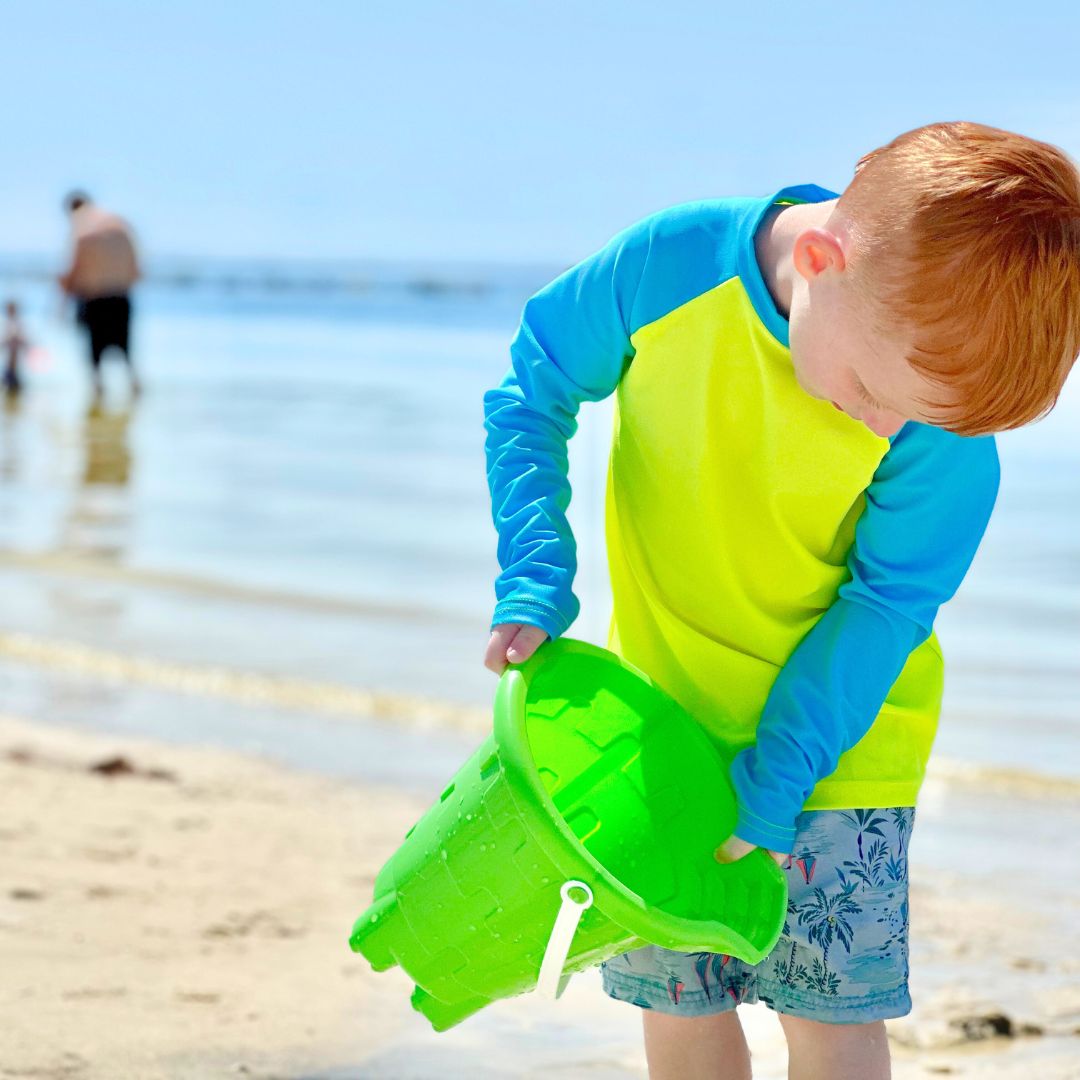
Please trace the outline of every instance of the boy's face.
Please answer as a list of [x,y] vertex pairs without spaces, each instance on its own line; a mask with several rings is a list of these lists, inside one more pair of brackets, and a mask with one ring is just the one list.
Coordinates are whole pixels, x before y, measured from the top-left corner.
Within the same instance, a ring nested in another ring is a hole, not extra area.
[[[790,317],[790,348],[796,376],[800,386],[814,397],[828,401],[884,438],[895,434],[909,419],[929,424],[941,423],[942,416],[924,402],[940,399],[941,389],[913,369],[907,361],[910,343],[880,330],[874,322],[871,306],[852,286],[844,258],[842,239],[832,236],[802,236],[795,241],[796,280]],[[807,230],[816,235],[824,230]]]

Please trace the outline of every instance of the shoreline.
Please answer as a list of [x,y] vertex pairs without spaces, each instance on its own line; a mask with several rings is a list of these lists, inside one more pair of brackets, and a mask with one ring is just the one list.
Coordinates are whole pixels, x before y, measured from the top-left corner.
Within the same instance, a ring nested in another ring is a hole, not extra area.
[[[410,982],[399,969],[375,976],[347,947],[350,924],[368,902],[374,875],[428,801],[391,785],[351,782],[284,768],[241,753],[81,732],[0,716],[0,781],[7,796],[0,831],[0,950],[6,959],[0,1004],[11,1021],[0,1033],[0,1078],[32,1076],[70,1080],[169,1077],[425,1078],[445,1072],[447,1060],[464,1076],[645,1076],[637,1011],[605,998],[593,973],[577,977],[560,1003],[545,1003],[529,995],[498,1004],[439,1037],[409,1007]],[[912,866],[913,1014],[889,1024],[897,1080],[947,1074],[996,1078],[1077,1078],[1080,1055],[1080,977],[1077,874],[1062,857],[1080,819],[1080,801],[1046,792],[987,796],[974,785],[934,776],[920,805]],[[775,1019],[763,1006],[741,1010],[760,1080],[784,1077],[785,1052]]]

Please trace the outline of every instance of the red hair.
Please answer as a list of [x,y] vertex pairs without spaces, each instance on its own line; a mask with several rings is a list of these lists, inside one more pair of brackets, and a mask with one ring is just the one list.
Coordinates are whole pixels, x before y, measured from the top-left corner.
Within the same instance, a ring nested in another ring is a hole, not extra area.
[[851,230],[853,280],[875,303],[884,329],[914,334],[910,365],[942,389],[940,398],[924,403],[939,412],[943,425],[964,436],[1020,427],[1052,409],[1080,349],[1080,173],[1064,152],[1052,145],[979,124],[954,121],[921,127],[864,156],[838,205]]

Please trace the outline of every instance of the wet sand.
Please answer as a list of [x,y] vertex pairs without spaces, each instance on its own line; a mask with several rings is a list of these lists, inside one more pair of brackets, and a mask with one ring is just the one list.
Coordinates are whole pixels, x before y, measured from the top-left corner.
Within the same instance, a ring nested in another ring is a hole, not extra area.
[[[399,970],[373,975],[345,944],[352,920],[366,904],[377,869],[427,802],[428,794],[287,770],[247,755],[69,730],[12,718],[0,720],[0,956],[4,957],[0,987],[0,1076],[83,1080],[167,1077],[352,1078],[507,1077],[643,1077],[645,1072],[636,1010],[604,998],[594,973],[578,977],[560,1003],[549,1004],[527,996],[492,1007],[448,1034],[434,1035],[408,1005],[409,981]],[[987,797],[984,779],[944,767],[926,789],[913,847],[913,1015],[890,1024],[897,1077],[1080,1078],[1080,890],[1072,853],[1080,804],[1071,788],[1014,790]],[[760,1079],[785,1076],[785,1053],[776,1020],[761,1006],[742,1010]]]

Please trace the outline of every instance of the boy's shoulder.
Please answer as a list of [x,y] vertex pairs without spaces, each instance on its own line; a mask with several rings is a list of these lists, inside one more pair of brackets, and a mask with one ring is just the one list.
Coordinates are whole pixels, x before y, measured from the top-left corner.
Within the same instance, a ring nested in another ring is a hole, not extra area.
[[942,427],[911,420],[905,423],[895,435],[890,438],[890,453],[894,456],[904,456],[908,461],[926,463],[929,459],[960,456],[997,463],[998,459],[996,441],[994,435],[965,436]]
[[889,441],[890,445],[874,477],[875,501],[883,506],[899,502],[912,508],[928,511],[940,500],[953,501],[957,507],[970,503],[987,507],[987,516],[996,498],[1000,482],[1000,463],[994,435],[963,436],[942,428],[908,420]]
[[635,300],[628,330],[632,333],[724,281],[739,275],[747,240],[747,224],[761,213],[767,200],[747,198],[715,198],[672,204],[635,222],[614,237],[600,257],[608,256],[616,282],[625,277]]
[[689,201],[668,206],[646,216],[624,230],[624,234],[635,234],[672,239],[700,234],[726,236],[754,225],[772,203],[813,202],[836,198],[836,194],[815,184],[802,184],[783,188],[771,196],[741,196],[719,197]]
[[729,236],[744,221],[748,214],[762,207],[766,201],[760,198],[738,197],[728,197],[695,200],[671,205],[652,212],[624,229],[617,237],[674,241],[691,239],[697,236],[720,238]]
[[833,193],[814,184],[786,187],[767,197],[738,196],[702,199],[670,205],[644,217],[615,236],[605,250],[611,258],[616,279],[623,275],[632,278],[637,299],[630,328],[632,332],[722,283],[737,277],[750,281],[752,288],[762,287],[753,248],[755,229],[772,204],[788,202],[815,202],[834,197]]

